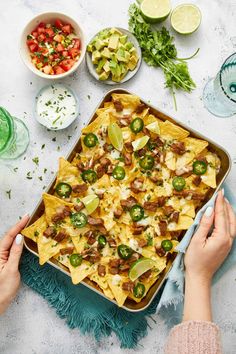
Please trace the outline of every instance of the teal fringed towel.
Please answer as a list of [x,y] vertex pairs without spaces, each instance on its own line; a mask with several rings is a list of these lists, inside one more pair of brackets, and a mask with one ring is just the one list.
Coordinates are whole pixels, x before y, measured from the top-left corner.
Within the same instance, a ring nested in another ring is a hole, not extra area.
[[123,310],[94,292],[82,285],[72,285],[71,278],[49,265],[40,266],[38,262],[38,258],[25,249],[24,251],[21,263],[21,274],[23,282],[44,297],[55,310],[60,317],[65,319],[70,328],[78,328],[83,333],[90,333],[98,340],[105,336],[109,336],[113,330],[119,339],[123,348],[134,348],[140,339],[147,335],[147,329],[148,325],[145,317],[156,312],[156,308],[160,297],[155,299],[148,309],[137,313],[133,313]]

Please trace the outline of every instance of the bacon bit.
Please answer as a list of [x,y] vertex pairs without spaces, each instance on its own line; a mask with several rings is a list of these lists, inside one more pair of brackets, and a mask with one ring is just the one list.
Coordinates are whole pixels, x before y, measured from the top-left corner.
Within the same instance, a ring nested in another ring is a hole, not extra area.
[[167,215],[165,216],[170,217],[170,215],[174,212],[174,208],[172,206],[168,205],[169,206],[164,206],[163,209],[164,215]]
[[142,247],[140,248],[147,246],[147,240],[143,239],[139,239],[138,242],[139,247]]
[[136,204],[137,204],[137,199],[131,196],[125,200],[121,200],[120,202],[121,206],[124,210],[127,209],[129,209]]
[[130,292],[132,292],[134,288],[134,282],[130,281],[122,283],[122,290]]
[[126,152],[123,154],[124,158],[124,162],[125,166],[130,166],[132,163],[132,154],[127,152],[126,154]]
[[55,231],[54,227],[51,226],[47,228],[43,233],[44,236],[48,238],[50,237],[54,237],[56,234],[56,229]]
[[150,277],[152,273],[151,269],[149,270],[144,273],[139,277],[140,281],[144,281]]
[[170,219],[170,221],[177,223],[178,223],[179,219],[179,214],[181,214],[177,211],[175,211],[171,214]]
[[118,219],[120,218],[123,212],[124,211],[120,208],[117,208],[114,212],[114,217]]
[[159,206],[159,202],[158,201],[154,202],[153,200],[153,202],[145,201],[143,205],[144,209],[154,212],[156,211]]
[[159,206],[162,207],[163,207],[167,199],[167,197],[163,196],[161,196],[157,198]]
[[66,232],[62,232],[62,231],[58,233],[54,238],[54,239],[56,242],[60,242],[64,240],[65,238],[66,240],[69,236]]
[[94,218],[90,216],[88,216],[88,222],[90,225],[97,226],[101,226],[99,225],[103,226],[104,223],[103,219],[99,218]]
[[98,267],[98,275],[102,277],[104,277],[106,274],[106,267],[103,265],[99,264]]
[[159,225],[161,236],[165,236],[167,231],[167,222],[163,220],[162,219],[159,223]]
[[124,107],[122,103],[119,99],[115,100],[113,102],[116,112],[120,112],[123,111]]
[[107,241],[110,247],[112,248],[116,248],[117,244],[115,239],[111,238],[110,237]]
[[143,187],[144,179],[141,177],[137,178],[136,178],[131,182],[130,187],[130,188],[133,193],[145,192],[146,190],[147,189],[143,189]]
[[72,190],[74,193],[83,194],[88,190],[88,186],[84,183],[85,184],[79,184],[72,186]]
[[164,257],[166,253],[164,249],[162,247],[158,247],[156,246],[155,248],[156,252],[159,257]]
[[137,107],[135,112],[138,114],[142,113],[146,106],[144,103],[140,103]]
[[133,152],[133,147],[131,142],[126,142],[124,145],[126,150],[131,153]]
[[81,202],[77,203],[79,204],[74,205],[74,209],[78,212],[79,212],[84,208],[84,204]]
[[145,226],[141,225],[133,224],[132,231],[133,235],[138,235],[142,234],[143,230],[144,232]]
[[186,151],[185,145],[184,142],[179,142],[181,141],[173,143],[170,147],[172,149],[170,150],[177,154],[179,155],[183,155]]
[[197,176],[193,179],[192,183],[196,186],[199,186],[200,185],[202,180],[201,177],[202,176]]
[[69,247],[67,248],[61,249],[60,252],[61,255],[72,254],[74,249],[74,247]]

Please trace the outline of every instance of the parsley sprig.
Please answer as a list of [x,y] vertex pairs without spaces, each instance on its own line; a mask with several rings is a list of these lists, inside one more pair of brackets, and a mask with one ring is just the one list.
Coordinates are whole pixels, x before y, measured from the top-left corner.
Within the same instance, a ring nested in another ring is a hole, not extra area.
[[168,30],[163,26],[161,30],[153,29],[144,19],[139,8],[136,4],[132,4],[129,9],[129,29],[136,37],[142,50],[143,58],[148,65],[162,68],[165,76],[165,86],[170,89],[174,99],[175,107],[176,109],[175,90],[181,89],[186,92],[191,92],[196,86],[194,82],[190,76],[186,60],[190,59],[198,53],[199,49],[190,57],[181,59],[177,57],[177,50],[173,42],[174,38],[170,34]]

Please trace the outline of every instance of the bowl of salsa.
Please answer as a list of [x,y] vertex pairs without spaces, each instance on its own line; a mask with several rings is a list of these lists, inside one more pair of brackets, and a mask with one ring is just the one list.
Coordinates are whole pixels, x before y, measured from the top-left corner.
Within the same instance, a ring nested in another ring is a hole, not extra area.
[[22,33],[20,45],[20,53],[24,63],[32,72],[41,77],[51,79],[60,79],[74,72],[80,65],[84,57],[86,50],[83,31],[78,23],[70,17],[61,13],[53,13],[43,13],[35,17],[27,24]]

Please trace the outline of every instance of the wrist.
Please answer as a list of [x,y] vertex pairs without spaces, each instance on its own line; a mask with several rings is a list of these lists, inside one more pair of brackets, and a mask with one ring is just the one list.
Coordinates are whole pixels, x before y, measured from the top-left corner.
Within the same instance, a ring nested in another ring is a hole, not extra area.
[[212,277],[209,275],[196,274],[196,273],[186,271],[185,274],[185,283],[196,284],[196,285],[201,287],[210,288],[211,286]]

